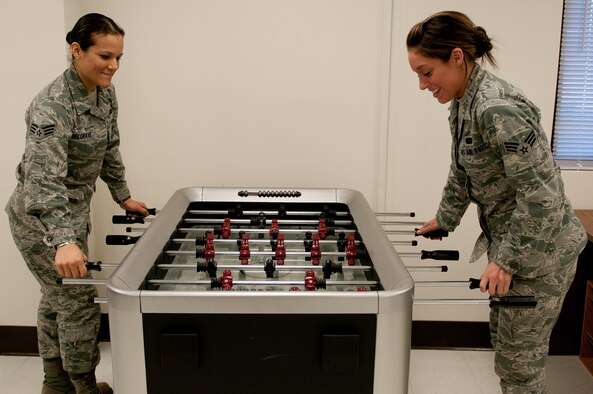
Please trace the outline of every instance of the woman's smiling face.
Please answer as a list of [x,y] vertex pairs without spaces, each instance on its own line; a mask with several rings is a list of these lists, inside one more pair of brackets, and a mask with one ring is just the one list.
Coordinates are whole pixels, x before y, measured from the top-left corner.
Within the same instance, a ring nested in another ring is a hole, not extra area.
[[465,89],[466,82],[466,68],[463,59],[463,52],[458,48],[454,49],[450,56],[449,60],[445,61],[441,59],[428,57],[421,55],[414,48],[408,49],[408,58],[410,66],[414,72],[418,75],[419,81],[419,88],[422,90],[428,89],[437,100],[442,104],[447,103],[453,99],[462,97]]
[[93,34],[94,44],[85,51],[82,50],[79,44],[75,42],[71,46],[74,58],[74,64],[77,72],[86,87],[88,91],[94,91],[97,86],[105,88],[109,87],[113,76],[119,68],[120,60],[123,54],[123,36],[116,34]]

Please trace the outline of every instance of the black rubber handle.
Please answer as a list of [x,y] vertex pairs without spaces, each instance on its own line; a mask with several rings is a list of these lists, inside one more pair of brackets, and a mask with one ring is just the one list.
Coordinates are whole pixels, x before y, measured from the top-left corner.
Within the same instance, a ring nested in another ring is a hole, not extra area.
[[434,230],[424,234],[419,234],[416,232],[420,229],[416,228],[415,231],[415,236],[422,236],[426,238],[437,237],[447,237],[449,233],[445,230],[441,229]]
[[140,216],[117,215],[116,215],[115,214],[112,218],[112,223],[115,224],[144,224],[145,222],[144,218]]
[[102,262],[101,261],[95,262],[91,262],[87,261],[85,264],[85,266],[87,269],[88,270],[102,271],[102,267],[101,266]]
[[533,308],[537,306],[537,301],[536,297],[532,296],[494,296],[490,298],[490,307],[524,308]]
[[122,235],[107,235],[106,238],[106,244],[109,245],[126,245],[135,244],[140,237],[134,237]]
[[470,278],[469,281],[470,282],[469,289],[475,289],[480,287],[480,284],[481,280],[479,279],[474,278]]
[[[126,210],[126,215],[131,216],[143,217],[138,213],[138,212]],[[147,208],[148,214],[151,215],[156,215],[156,208]]]
[[447,260],[459,260],[459,251],[453,250],[439,250],[429,251],[421,250],[421,259]]
[[[480,287],[480,279],[473,278],[469,278],[470,286],[469,284],[469,289],[475,289]],[[512,289],[514,284],[515,283],[511,280],[510,284],[509,289]],[[488,289],[488,286],[485,288]]]

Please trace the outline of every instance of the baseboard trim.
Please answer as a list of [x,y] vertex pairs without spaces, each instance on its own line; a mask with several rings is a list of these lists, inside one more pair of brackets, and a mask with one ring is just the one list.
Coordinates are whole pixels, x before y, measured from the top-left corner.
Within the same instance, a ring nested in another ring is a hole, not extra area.
[[39,355],[37,340],[37,331],[36,327],[22,326],[0,326],[0,355]]
[[[34,326],[0,326],[0,355],[38,356],[39,354],[37,339],[37,328]],[[108,314],[103,313],[101,317],[101,323],[98,337],[100,342],[106,342],[110,340],[108,318]]]
[[[490,338],[488,322],[480,322],[430,321],[412,321],[412,331],[411,348],[417,349],[492,349]],[[22,326],[0,326],[0,355],[38,355],[37,336],[36,327]],[[558,343],[560,336],[553,333],[550,343],[550,355],[578,355],[578,351],[567,350]],[[108,314],[102,314],[99,341],[106,342],[110,340],[108,318]]]
[[[487,322],[459,322],[437,321],[413,321],[412,326],[412,348],[421,349],[478,349],[491,348]],[[0,355],[38,355],[37,334],[37,327],[21,326],[0,326]],[[108,314],[102,314],[101,326],[99,336],[99,341],[110,341],[109,333]]]
[[492,349],[488,322],[424,321],[412,321],[412,349]]

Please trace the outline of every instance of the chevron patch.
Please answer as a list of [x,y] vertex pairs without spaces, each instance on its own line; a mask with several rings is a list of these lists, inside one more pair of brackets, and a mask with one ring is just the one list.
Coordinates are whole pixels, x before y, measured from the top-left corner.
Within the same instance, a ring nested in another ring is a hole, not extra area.
[[536,140],[536,135],[534,131],[530,131],[532,132],[520,143],[514,142],[504,142],[505,151],[509,153],[517,153],[524,156],[528,154],[531,150]]
[[51,125],[41,126],[38,125],[33,123],[30,127],[29,131],[32,135],[38,139],[43,139],[50,136],[54,134],[55,129],[55,125]]

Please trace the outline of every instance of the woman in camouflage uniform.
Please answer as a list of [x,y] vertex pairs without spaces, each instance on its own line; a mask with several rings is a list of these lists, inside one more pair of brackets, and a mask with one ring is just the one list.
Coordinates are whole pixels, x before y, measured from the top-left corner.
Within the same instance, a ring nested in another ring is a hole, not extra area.
[[545,393],[544,370],[550,335],[559,314],[564,297],[574,277],[577,257],[586,244],[586,235],[565,194],[559,168],[553,159],[549,144],[540,124],[540,111],[520,90],[483,69],[477,61],[483,57],[495,67],[491,41],[483,28],[476,26],[466,15],[456,12],[440,12],[413,26],[407,37],[408,60],[413,71],[418,75],[420,90],[428,89],[441,104],[450,103],[449,123],[452,139],[450,172],[436,216],[422,227],[420,234],[440,228],[451,232],[457,227],[470,202],[476,203],[482,231],[470,260],[475,261],[487,251],[488,263],[481,278],[480,290],[495,294],[535,295],[539,305],[533,309],[492,308],[490,318],[491,339],[495,350],[495,367],[504,393]]
[[97,177],[105,181],[113,198],[121,208],[147,215],[146,205],[131,198],[124,176],[124,168],[119,151],[119,131],[117,125],[118,106],[111,78],[118,69],[123,50],[124,31],[111,19],[99,14],[89,14],[80,18],[66,37],[72,56],[72,65],[37,95],[26,112],[27,130],[25,152],[16,172],[17,185],[6,207],[14,240],[30,270],[40,284],[42,294],[38,312],[38,342],[45,373],[42,393],[111,393],[111,388],[105,383],[95,383],[95,371],[100,355],[97,344],[97,337],[100,321],[100,307],[88,300],[96,294],[93,286],[63,286],[55,284],[58,277],[76,278],[89,276],[84,264],[87,259],[87,238],[90,226],[90,203]]

